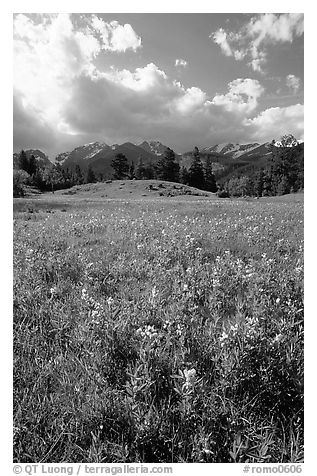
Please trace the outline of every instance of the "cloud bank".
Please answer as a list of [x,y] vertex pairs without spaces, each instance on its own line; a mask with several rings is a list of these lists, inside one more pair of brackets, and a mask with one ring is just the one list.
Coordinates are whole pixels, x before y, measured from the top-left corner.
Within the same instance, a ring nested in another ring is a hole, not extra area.
[[299,105],[286,108],[272,108],[265,111],[259,111],[259,100],[265,91],[259,81],[251,78],[237,78],[228,84],[227,89],[210,98],[197,86],[186,87],[169,76],[153,62],[132,70],[104,67],[102,71],[97,67],[99,55],[122,54],[128,50],[135,52],[142,47],[142,40],[131,25],[121,25],[115,21],[108,23],[94,15],[79,18],[66,14],[31,16],[17,14],[14,21],[14,149],[38,147],[52,156],[86,142],[102,140],[110,144],[127,140],[134,141],[157,138],[179,151],[191,149],[194,145],[205,146],[227,141],[247,142],[257,140],[268,140],[288,132],[302,139],[303,129],[303,108]]

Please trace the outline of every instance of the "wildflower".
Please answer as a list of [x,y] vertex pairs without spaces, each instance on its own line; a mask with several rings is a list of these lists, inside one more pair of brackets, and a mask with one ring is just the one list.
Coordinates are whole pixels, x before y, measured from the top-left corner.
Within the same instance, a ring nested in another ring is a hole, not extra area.
[[193,368],[188,370],[186,369],[183,371],[185,379],[185,386],[188,388],[192,387],[195,381],[196,377],[196,370]]
[[82,289],[81,298],[85,301],[89,300],[88,299],[88,294],[86,289],[84,288]]
[[226,341],[229,337],[229,335],[225,332],[223,330],[222,336],[221,334],[219,341],[220,339],[220,344],[222,348],[224,346]]
[[277,334],[272,341],[272,344],[277,344],[281,341],[283,336],[281,335],[283,334]]
[[50,287],[50,292],[52,299],[57,293],[57,288],[56,286],[51,288]]
[[182,326],[181,328],[180,324],[177,324],[176,334],[177,336],[181,336],[182,334]]
[[143,328],[138,328],[136,332],[136,335],[141,337],[142,338],[149,338],[150,340],[153,339],[158,336],[158,333],[154,326],[151,326],[149,325]]

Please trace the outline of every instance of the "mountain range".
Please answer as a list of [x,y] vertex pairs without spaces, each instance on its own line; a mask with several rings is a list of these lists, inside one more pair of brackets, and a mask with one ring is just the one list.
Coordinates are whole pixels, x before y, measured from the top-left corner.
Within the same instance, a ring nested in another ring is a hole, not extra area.
[[[59,163],[65,167],[75,164],[86,167],[90,164],[94,167],[100,168],[102,161],[112,160],[115,155],[119,153],[126,155],[129,161],[136,161],[141,155],[144,161],[155,161],[166,152],[167,146],[158,141],[144,141],[137,145],[130,142],[126,142],[122,144],[107,145],[106,143],[94,142],[77,147],[70,152],[64,152],[60,154],[55,158],[55,162]],[[199,151],[204,155],[209,154],[236,158],[244,156],[256,155],[268,153],[269,143],[261,144],[257,143],[243,144],[223,143],[203,148]],[[176,154],[177,161],[181,161],[182,157],[190,155],[192,151],[182,154]]]
[[[102,142],[93,142],[77,147],[71,151],[58,154],[54,161],[50,161],[48,157],[40,150],[29,149],[26,152],[28,156],[33,155],[45,165],[53,162],[59,164],[64,168],[74,169],[77,164],[84,170],[91,166],[95,173],[100,173],[106,178],[111,178],[113,173],[111,163],[116,154],[121,153],[125,155],[130,163],[136,164],[141,156],[144,164],[156,164],[168,147],[157,140],[150,141],[144,141],[137,145],[130,142],[110,145]],[[213,169],[216,175],[222,175],[227,171],[251,165],[257,167],[264,165],[271,154],[268,143],[261,144],[256,142],[247,144],[228,143],[218,144],[200,149],[202,161],[205,162],[206,158],[210,157],[213,165]],[[189,168],[192,158],[192,151],[182,154],[176,154],[176,159],[180,165]],[[17,163],[18,154],[14,154],[14,163]]]

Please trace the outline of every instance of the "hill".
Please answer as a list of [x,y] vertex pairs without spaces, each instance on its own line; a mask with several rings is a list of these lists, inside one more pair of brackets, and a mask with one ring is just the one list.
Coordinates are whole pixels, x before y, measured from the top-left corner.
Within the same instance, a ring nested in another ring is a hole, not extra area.
[[92,184],[78,185],[66,190],[60,190],[54,193],[56,198],[63,196],[75,196],[79,198],[96,199],[142,199],[166,197],[176,197],[180,196],[193,197],[202,197],[217,198],[216,194],[178,183],[156,180],[109,180]]

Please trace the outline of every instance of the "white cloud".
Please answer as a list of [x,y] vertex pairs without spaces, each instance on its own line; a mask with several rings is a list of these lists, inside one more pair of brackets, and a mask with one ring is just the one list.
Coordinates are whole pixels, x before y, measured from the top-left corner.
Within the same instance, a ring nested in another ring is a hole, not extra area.
[[175,66],[178,67],[178,66],[185,67],[189,64],[188,63],[186,60],[182,59],[176,59],[175,62]]
[[300,78],[292,74],[289,74],[286,78],[286,84],[288,88],[290,88],[293,92],[295,94],[297,93],[300,87],[301,83],[301,82]]
[[190,114],[195,110],[203,106],[206,100],[206,95],[200,88],[192,87],[185,90],[181,87],[181,97],[175,101],[177,111],[183,114]]
[[[203,145],[228,141],[269,140],[278,135],[270,124],[282,123],[286,131],[295,133],[287,127],[296,124],[295,116],[289,111],[279,115],[268,110],[254,117],[258,105],[258,101],[264,90],[259,81],[248,78],[239,78],[228,84],[227,92],[221,92],[212,99],[208,99],[206,93],[196,86],[186,88],[153,63],[132,70],[110,67],[101,71],[97,68],[95,59],[104,49],[107,55],[115,48],[123,50],[129,44],[133,51],[135,43],[127,38],[124,43],[120,35],[113,41],[113,32],[104,28],[104,20],[89,16],[78,26],[70,14],[57,15],[44,15],[41,19],[20,15],[15,16],[14,91],[14,138],[15,148],[32,147],[41,147],[45,152],[53,155],[81,144],[97,140],[111,143],[129,140],[134,141],[159,137],[168,145],[177,149],[191,149],[195,143]],[[303,126],[298,120],[297,131]]]
[[228,88],[229,92],[223,95],[218,94],[213,98],[212,103],[219,106],[223,106],[227,111],[248,114],[254,111],[258,104],[257,99],[263,94],[264,90],[258,80],[248,78],[244,79],[239,78],[229,83]]
[[227,32],[222,28],[219,29],[210,36],[220,47],[223,53],[227,56],[233,56],[238,62],[245,58],[249,58],[248,64],[255,71],[262,72],[265,63],[267,59],[267,46],[287,42],[292,43],[294,38],[302,35],[304,30],[304,16],[300,13],[288,13],[277,15],[270,12],[265,14],[260,14],[252,18],[237,32]]
[[93,31],[89,28],[75,29],[70,14],[44,15],[41,22],[37,22],[35,17],[17,14],[14,21],[14,90],[22,96],[24,104],[32,105],[44,121],[55,122],[56,127],[63,126],[61,107],[65,104],[71,95],[71,89],[73,80],[82,74],[93,74],[95,69],[93,61],[103,48],[113,51],[124,51],[129,48],[135,50],[140,44],[141,40],[135,33],[130,25],[120,25],[115,21],[107,24],[93,15],[90,23],[100,28],[104,28],[109,38],[102,37],[101,41],[93,35]]
[[304,122],[304,106],[300,104],[284,107],[274,107],[267,109],[254,118],[245,119],[243,124],[246,128],[249,137],[258,140],[267,140],[268,137],[274,138],[278,138],[286,134],[293,134],[298,139],[303,140]]
[[167,77],[164,71],[160,70],[155,64],[149,62],[145,67],[141,68],[136,68],[134,72],[132,72],[126,69],[122,70],[119,70],[112,68],[111,71],[104,73],[97,73],[97,76],[100,78],[104,77],[116,83],[120,84],[129,89],[136,91],[146,91],[152,88],[158,88],[166,84]]
[[109,23],[105,22],[101,19],[95,15],[92,15],[91,26],[95,32],[99,33],[102,39],[102,48],[105,50],[120,52],[124,52],[129,49],[136,50],[141,47],[141,39],[135,32],[130,24],[121,25],[116,21],[112,21]]
[[91,60],[100,52],[100,46],[97,40],[91,35],[74,30],[69,14],[55,15],[50,18],[46,16],[43,22],[37,24],[25,15],[20,14],[15,17],[14,24],[14,91],[22,95],[24,104],[32,105],[44,121],[55,122],[57,127],[60,114],[60,107],[68,99],[71,83],[75,77],[88,70],[91,64]]
[[257,46],[264,42],[268,43],[287,42],[292,42],[295,36],[301,36],[304,31],[304,15],[300,13],[287,13],[279,15],[271,13],[266,13],[252,18],[246,27],[248,37],[253,39],[253,43]]
[[223,53],[227,56],[233,56],[233,52],[227,39],[227,34],[223,28],[220,28],[215,32],[208,37],[213,38],[214,42],[219,45]]

